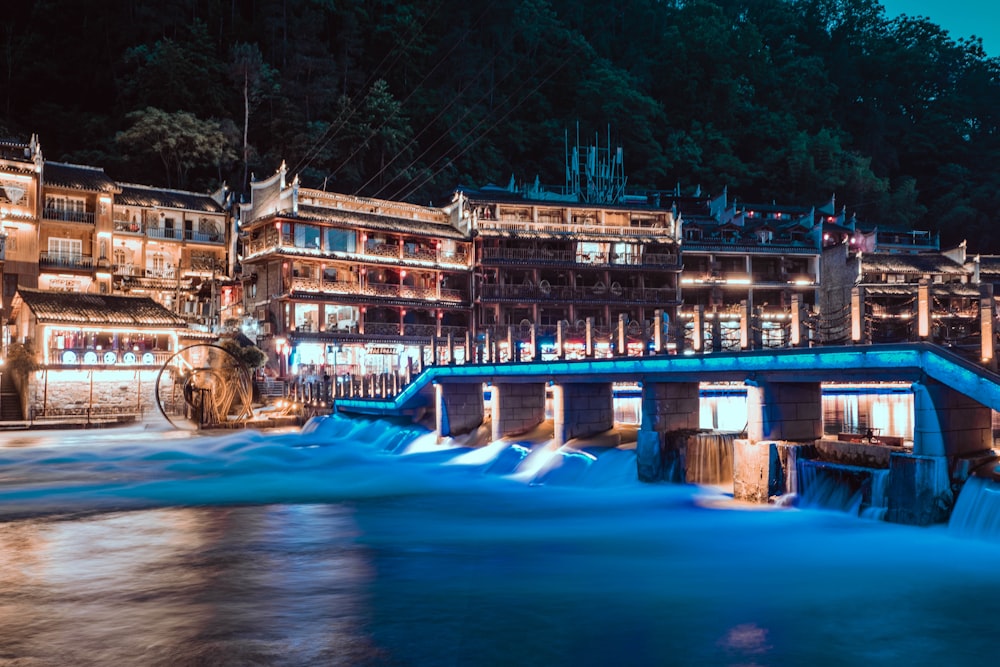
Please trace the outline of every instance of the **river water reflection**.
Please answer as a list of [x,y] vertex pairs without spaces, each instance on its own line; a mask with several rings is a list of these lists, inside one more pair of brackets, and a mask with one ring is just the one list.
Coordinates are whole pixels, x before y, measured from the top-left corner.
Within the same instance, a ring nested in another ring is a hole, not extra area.
[[993,629],[1000,616],[999,544],[953,537],[944,526],[923,529],[886,524],[826,511],[741,508],[708,489],[634,483],[634,458],[629,451],[552,452],[509,443],[474,451],[436,446],[412,429],[337,419],[298,434],[243,433],[194,438],[96,432],[0,450],[0,665],[889,665],[994,664]]

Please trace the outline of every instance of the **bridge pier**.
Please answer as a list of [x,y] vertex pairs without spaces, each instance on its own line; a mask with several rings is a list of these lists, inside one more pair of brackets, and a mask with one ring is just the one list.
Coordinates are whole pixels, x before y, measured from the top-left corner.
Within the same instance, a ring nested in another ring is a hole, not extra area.
[[955,501],[952,482],[964,482],[964,479],[953,479],[952,471],[959,472],[958,459],[990,452],[992,445],[992,410],[977,401],[942,384],[931,380],[912,384],[914,399],[914,445],[912,453],[898,452],[891,455],[886,519],[894,522],[917,525],[926,525],[947,520]]
[[684,446],[688,435],[699,430],[700,406],[699,382],[674,383],[644,382],[642,388],[640,429],[637,435],[636,453],[639,481],[655,481],[666,480],[682,482],[681,473],[683,469]]
[[786,382],[755,381],[747,387],[747,439],[734,441],[734,498],[753,502],[766,503],[770,497],[785,493],[790,470],[795,466],[796,450],[821,438],[823,434],[821,385],[817,382]]
[[481,383],[440,383],[435,386],[435,406],[436,428],[438,438],[459,435],[471,432],[482,424],[484,416],[483,389]]
[[570,383],[560,384],[553,387],[554,446],[561,446],[572,439],[593,436],[610,430],[614,425],[614,416],[612,382],[590,382],[586,383]]
[[530,383],[495,383],[492,387],[492,439],[497,440],[505,436],[523,434],[540,425],[545,419],[546,382],[532,382]]

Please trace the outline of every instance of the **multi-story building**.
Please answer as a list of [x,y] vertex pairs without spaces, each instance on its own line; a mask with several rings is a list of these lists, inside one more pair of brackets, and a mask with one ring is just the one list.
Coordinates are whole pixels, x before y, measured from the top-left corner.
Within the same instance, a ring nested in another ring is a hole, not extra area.
[[324,372],[331,375],[398,371],[421,364],[436,344],[446,345],[450,336],[456,355],[464,354],[465,337],[471,326],[471,241],[456,204],[442,209],[300,188],[297,180],[289,184],[284,164],[271,178],[251,184],[251,201],[242,208],[239,221],[244,309],[251,323],[247,333],[256,333],[277,374]]
[[830,331],[826,343],[866,342],[872,343],[926,340],[958,348],[967,347],[977,355],[980,347],[980,280],[975,262],[968,262],[964,243],[953,249],[939,252],[904,253],[896,252],[866,253],[852,248],[849,243],[825,248],[823,255],[824,274],[821,292],[821,310],[826,314],[844,313],[839,328]]
[[630,202],[621,196],[608,203],[582,201],[578,195],[555,197],[537,188],[519,193],[498,189],[462,190],[459,195],[476,236],[475,302],[477,310],[476,329],[493,331],[502,338],[509,327],[535,325],[548,340],[562,321],[571,355],[582,350],[585,323],[589,318],[600,334],[601,346],[621,343],[615,332],[621,321],[628,323],[628,344],[638,355],[649,337],[649,324],[659,317],[672,322],[680,303],[679,278],[681,268],[678,238],[680,224],[673,211],[657,207],[644,197]]
[[[2,272],[2,298],[0,302],[0,325],[5,324],[10,316],[10,307],[19,284],[30,287],[37,287],[39,270],[38,227],[41,187],[42,156],[36,138],[32,137],[31,142],[0,142],[0,247],[0,268]],[[3,328],[4,343],[7,343],[7,330]]]
[[[823,224],[815,209],[788,205],[728,204],[726,192],[714,199],[674,198],[683,218],[683,271],[681,280],[684,305],[680,314],[686,325],[686,334],[694,349],[737,349],[751,344],[756,347],[789,345],[793,308],[814,309],[818,302]],[[749,318],[754,323],[752,332],[740,324]]]
[[[235,301],[231,294],[223,294],[222,281],[231,292],[233,288],[226,280],[231,274],[229,244],[231,240],[228,213],[223,207],[225,192],[221,191],[213,195],[123,183],[114,198],[112,269],[114,291],[150,297],[171,311],[208,330],[215,330],[226,320],[226,313],[221,312],[223,300],[228,307]],[[239,314],[233,310],[228,319],[236,319]]]
[[47,161],[42,163],[42,205],[39,226],[38,287],[44,290],[110,294],[112,289],[111,272],[112,218],[113,200],[120,188],[101,168]]

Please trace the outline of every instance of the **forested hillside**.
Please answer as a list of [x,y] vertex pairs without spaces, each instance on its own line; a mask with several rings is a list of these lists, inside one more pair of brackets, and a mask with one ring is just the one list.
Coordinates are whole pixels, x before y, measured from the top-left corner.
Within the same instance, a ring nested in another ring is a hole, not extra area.
[[987,57],[978,41],[956,40],[922,17],[890,21],[876,0],[101,0],[37,0],[5,4],[0,32],[0,136],[39,135],[46,158],[101,165],[116,179],[201,189],[226,181],[237,190],[253,174],[269,176],[282,160],[311,187],[423,202],[438,200],[457,184],[535,180],[562,183],[565,133],[588,144],[595,135],[623,146],[629,186],[719,192],[725,185],[740,200],[820,204],[836,194],[837,205],[867,221],[940,230],[944,244],[968,238],[972,251],[1000,252],[1000,61]]

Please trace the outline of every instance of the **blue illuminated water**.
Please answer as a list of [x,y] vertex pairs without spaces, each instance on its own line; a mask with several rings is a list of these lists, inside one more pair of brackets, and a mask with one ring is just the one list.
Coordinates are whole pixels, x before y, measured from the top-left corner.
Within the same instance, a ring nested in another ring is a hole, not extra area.
[[995,626],[1000,619],[1000,543],[955,535],[946,527],[912,528],[816,510],[740,507],[718,493],[687,486],[637,484],[633,452],[620,449],[560,452],[507,443],[476,449],[439,446],[413,427],[329,418],[298,433],[268,434],[244,432],[204,437],[164,431],[98,431],[6,437],[0,445],[0,665],[908,665],[995,664]]

